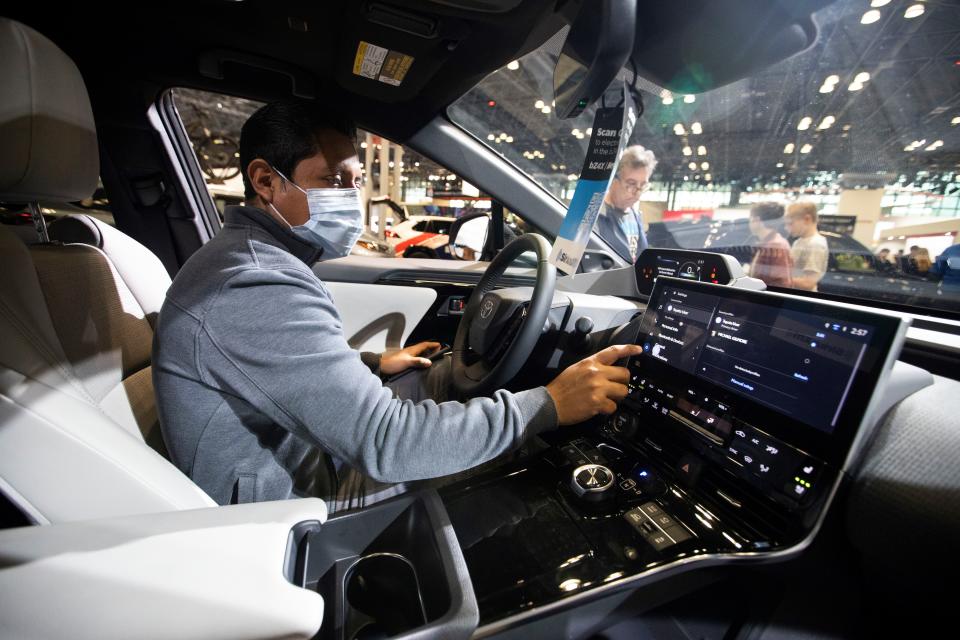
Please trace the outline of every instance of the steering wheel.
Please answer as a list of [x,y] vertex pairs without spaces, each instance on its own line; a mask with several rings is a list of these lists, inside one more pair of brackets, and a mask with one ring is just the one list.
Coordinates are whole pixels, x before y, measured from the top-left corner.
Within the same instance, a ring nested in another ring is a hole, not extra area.
[[[548,262],[550,246],[546,239],[537,234],[530,233],[517,238],[504,247],[492,261],[469,299],[457,329],[452,355],[452,382],[458,392],[471,396],[484,394],[500,388],[517,374],[532,352],[545,324],[553,299],[556,280],[556,268]],[[537,278],[531,294],[529,287],[519,287],[494,291],[495,286],[514,259],[528,251],[535,252],[537,257]]]

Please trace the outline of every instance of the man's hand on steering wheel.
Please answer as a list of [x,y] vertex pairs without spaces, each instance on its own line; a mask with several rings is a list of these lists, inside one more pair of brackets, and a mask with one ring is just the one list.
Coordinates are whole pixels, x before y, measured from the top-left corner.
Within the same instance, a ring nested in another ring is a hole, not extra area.
[[613,366],[615,362],[626,357],[640,354],[643,350],[638,344],[611,346],[570,366],[545,387],[555,403],[559,425],[567,425],[582,422],[600,413],[609,415],[616,411],[617,403],[628,394],[629,370],[624,367]]
[[380,368],[381,373],[385,375],[394,375],[412,368],[424,369],[431,366],[431,359],[422,356],[426,353],[432,353],[441,347],[441,343],[428,341],[416,344],[397,351],[386,352],[381,355]]

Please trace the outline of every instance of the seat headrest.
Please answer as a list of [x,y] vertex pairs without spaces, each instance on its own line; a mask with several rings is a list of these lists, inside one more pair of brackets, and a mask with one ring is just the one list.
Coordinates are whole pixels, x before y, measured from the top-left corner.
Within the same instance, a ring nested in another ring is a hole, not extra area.
[[88,198],[96,189],[99,172],[99,155],[92,109],[83,79],[73,61],[48,39],[27,26],[7,18],[0,18],[0,114],[0,138],[3,142],[0,158],[0,199],[13,202],[56,201],[66,202]]

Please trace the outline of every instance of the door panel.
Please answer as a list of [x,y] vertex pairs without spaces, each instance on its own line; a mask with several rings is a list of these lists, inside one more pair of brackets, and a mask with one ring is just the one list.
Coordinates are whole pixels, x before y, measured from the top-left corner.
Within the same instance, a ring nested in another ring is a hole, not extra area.
[[413,330],[420,322],[435,302],[438,294],[432,288],[344,282],[324,281],[331,293],[342,320],[344,333],[351,347],[361,351],[383,352],[387,349],[401,348]]

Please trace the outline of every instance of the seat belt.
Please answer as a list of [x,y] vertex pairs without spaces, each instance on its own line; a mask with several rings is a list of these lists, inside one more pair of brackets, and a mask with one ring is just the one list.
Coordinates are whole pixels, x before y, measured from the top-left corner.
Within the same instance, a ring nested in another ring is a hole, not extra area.
[[39,241],[44,244],[49,244],[50,240],[46,223],[38,202],[29,202],[28,206],[31,216]]

